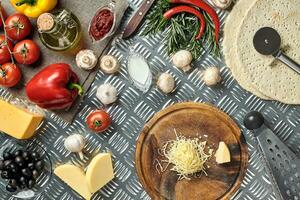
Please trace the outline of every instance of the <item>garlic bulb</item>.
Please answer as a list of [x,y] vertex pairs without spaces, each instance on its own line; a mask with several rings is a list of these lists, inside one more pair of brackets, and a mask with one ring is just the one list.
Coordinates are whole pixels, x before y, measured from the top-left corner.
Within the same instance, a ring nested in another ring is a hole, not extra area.
[[232,1],[233,0],[212,0],[212,2],[215,6],[216,7],[221,9],[225,9],[229,7],[231,5]]
[[162,73],[159,77],[157,83],[158,88],[163,92],[167,94],[172,92],[174,90],[175,86],[175,81],[172,75],[168,73]]
[[69,151],[73,153],[79,153],[80,158],[83,159],[83,155],[82,151],[85,145],[85,139],[82,135],[78,134],[75,134],[71,135],[65,139],[64,144],[65,148]]
[[180,50],[173,55],[172,60],[174,66],[184,71],[185,72],[189,71],[191,68],[191,63],[193,59],[191,52],[190,52],[186,50]]
[[100,63],[100,69],[104,72],[108,74],[112,74],[118,71],[119,71],[120,67],[118,60],[114,56],[110,55],[106,55],[102,57]]
[[76,63],[78,67],[85,70],[89,70],[93,69],[96,65],[98,61],[98,59],[96,55],[92,50],[87,50],[81,50],[76,56]]
[[206,69],[203,74],[203,80],[207,86],[211,86],[215,85],[219,82],[221,81],[220,70],[216,67],[210,67]]
[[109,84],[104,84],[99,86],[96,93],[96,97],[104,104],[107,105],[113,103],[117,100],[117,89],[113,86]]

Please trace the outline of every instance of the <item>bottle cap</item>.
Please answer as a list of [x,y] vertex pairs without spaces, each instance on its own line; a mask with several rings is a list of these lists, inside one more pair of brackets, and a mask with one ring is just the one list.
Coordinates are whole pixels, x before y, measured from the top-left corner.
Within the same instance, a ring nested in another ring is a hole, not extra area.
[[55,23],[54,19],[52,14],[48,13],[43,13],[45,14],[42,14],[38,17],[37,22],[37,26],[39,30],[40,31],[42,32],[49,31],[54,27]]

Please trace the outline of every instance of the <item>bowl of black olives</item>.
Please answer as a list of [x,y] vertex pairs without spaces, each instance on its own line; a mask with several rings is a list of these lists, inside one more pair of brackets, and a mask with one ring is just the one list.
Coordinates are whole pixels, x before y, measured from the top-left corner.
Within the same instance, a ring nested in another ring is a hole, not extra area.
[[44,148],[40,145],[35,142],[20,142],[8,141],[0,148],[0,180],[1,190],[5,193],[4,196],[17,198],[21,199],[25,199],[37,197],[42,193],[49,183],[52,177],[52,164],[49,156]]

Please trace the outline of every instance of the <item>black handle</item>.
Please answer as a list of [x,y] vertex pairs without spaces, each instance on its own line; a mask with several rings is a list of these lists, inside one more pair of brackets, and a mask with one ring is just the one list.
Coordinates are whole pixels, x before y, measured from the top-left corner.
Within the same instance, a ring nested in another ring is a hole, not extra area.
[[260,128],[264,123],[265,121],[263,116],[260,112],[254,111],[249,112],[245,117],[244,120],[244,124],[247,129],[252,130]]

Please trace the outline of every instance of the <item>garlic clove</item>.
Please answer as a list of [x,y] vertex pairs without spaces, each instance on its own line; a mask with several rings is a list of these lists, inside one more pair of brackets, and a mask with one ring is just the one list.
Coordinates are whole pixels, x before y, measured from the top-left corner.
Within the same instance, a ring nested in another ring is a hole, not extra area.
[[222,79],[220,75],[220,70],[216,67],[210,67],[208,68],[204,71],[202,79],[203,79],[204,83],[208,86],[212,86],[218,84]]
[[78,134],[74,134],[69,136],[65,139],[64,144],[65,148],[69,151],[73,153],[78,153],[80,157],[80,158],[84,158],[83,157],[82,149],[83,151],[85,144],[85,139],[82,135]]
[[115,57],[111,55],[106,55],[102,57],[100,63],[100,69],[104,72],[108,74],[112,74],[117,72],[118,70],[119,72],[120,66],[120,65],[116,57]]
[[113,103],[117,100],[117,89],[113,86],[109,84],[103,84],[99,86],[96,93],[96,97],[104,104],[107,105]]
[[78,67],[85,70],[89,70],[93,69],[96,65],[98,61],[98,59],[94,51],[86,49],[87,50],[81,50],[76,56],[76,63]]

